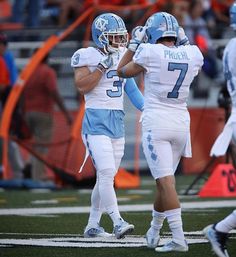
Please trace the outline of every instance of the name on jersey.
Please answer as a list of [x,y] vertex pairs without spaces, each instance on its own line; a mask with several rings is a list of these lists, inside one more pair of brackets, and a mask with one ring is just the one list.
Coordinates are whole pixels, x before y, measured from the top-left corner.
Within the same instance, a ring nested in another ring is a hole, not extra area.
[[169,50],[164,50],[164,58],[178,60],[190,60],[186,52],[184,51],[177,52]]

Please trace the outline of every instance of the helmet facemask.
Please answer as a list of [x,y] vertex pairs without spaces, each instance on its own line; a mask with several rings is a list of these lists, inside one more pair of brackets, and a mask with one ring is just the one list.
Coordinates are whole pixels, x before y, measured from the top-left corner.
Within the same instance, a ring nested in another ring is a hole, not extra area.
[[124,48],[127,46],[128,42],[128,35],[127,31],[123,31],[119,32],[103,32],[99,38],[100,42],[104,45],[104,51],[108,53],[108,52],[111,53],[118,52],[120,48]]

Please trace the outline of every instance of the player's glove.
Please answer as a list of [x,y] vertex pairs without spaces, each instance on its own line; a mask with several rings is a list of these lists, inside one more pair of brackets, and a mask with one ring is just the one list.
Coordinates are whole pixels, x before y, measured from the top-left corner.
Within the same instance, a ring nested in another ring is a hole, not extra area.
[[189,40],[185,33],[184,29],[181,27],[179,27],[178,31],[178,35],[176,45],[187,45],[189,44]]
[[128,49],[134,52],[135,52],[139,45],[140,43],[141,45],[142,41],[143,43],[146,36],[146,27],[140,26],[135,27],[132,31],[131,35],[131,39],[128,46]]
[[100,72],[105,73],[107,69],[108,69],[112,66],[114,62],[113,63],[113,58],[112,54],[109,54],[107,55],[102,58],[97,66],[97,68]]

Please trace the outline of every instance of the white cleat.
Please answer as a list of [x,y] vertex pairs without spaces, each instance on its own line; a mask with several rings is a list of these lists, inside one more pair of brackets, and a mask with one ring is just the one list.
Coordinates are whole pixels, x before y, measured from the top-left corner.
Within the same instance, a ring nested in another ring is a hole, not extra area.
[[134,225],[132,224],[130,224],[125,221],[121,221],[121,223],[120,224],[115,226],[113,232],[116,238],[119,239],[126,237],[124,236],[126,235],[133,232],[134,230]]
[[177,243],[173,241],[171,241],[165,244],[165,245],[161,247],[157,247],[156,246],[155,251],[160,252],[170,252],[174,251],[181,252],[187,252],[188,250],[188,245],[185,239],[185,244],[184,246]]
[[153,233],[152,227],[151,229],[150,227],[146,234],[145,239],[146,237],[147,247],[150,248],[156,248],[160,240],[160,238],[159,234],[157,234]]
[[104,228],[99,226],[96,226],[98,227],[90,228],[86,229],[84,233],[84,238],[91,238],[102,237],[106,238],[108,237],[112,237],[112,234],[105,232]]
[[209,225],[203,229],[203,233],[205,236],[209,241],[211,243],[212,249],[217,256],[220,257],[229,257],[226,246],[226,242],[228,238],[228,234],[226,233],[219,232],[215,230],[214,225]]

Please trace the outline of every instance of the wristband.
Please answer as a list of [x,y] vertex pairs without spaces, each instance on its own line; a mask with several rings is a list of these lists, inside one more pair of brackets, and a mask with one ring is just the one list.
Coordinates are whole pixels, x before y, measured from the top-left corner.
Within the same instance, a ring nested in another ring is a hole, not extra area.
[[105,73],[106,71],[106,67],[105,69],[103,65],[99,63],[96,68],[97,69],[102,73]]
[[128,47],[129,50],[133,52],[136,52],[137,49],[139,45],[140,44],[133,40],[130,40]]

